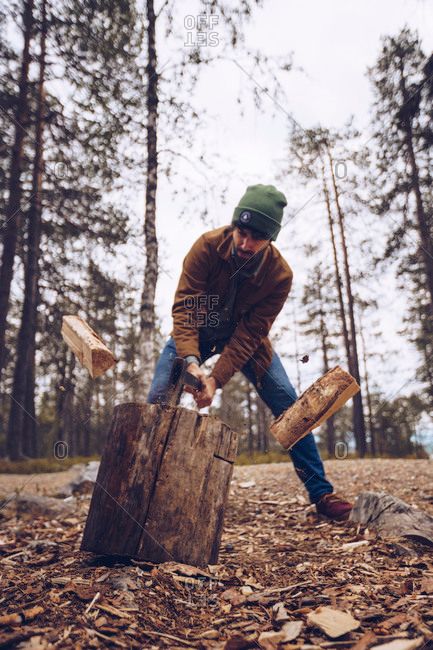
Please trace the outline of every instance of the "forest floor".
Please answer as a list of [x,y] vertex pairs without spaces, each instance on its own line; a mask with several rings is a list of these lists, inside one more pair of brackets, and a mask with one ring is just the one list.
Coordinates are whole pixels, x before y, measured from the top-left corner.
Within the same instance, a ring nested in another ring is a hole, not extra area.
[[[408,540],[382,540],[353,524],[320,521],[308,501],[290,463],[235,467],[218,564],[201,570],[173,563],[158,565],[115,562],[78,551],[90,495],[69,498],[67,513],[52,517],[13,511],[13,494],[0,512],[0,648],[158,648],[190,648],[238,650],[245,648],[281,649],[350,648],[361,650],[393,641],[394,650],[433,649],[433,549]],[[362,490],[384,490],[433,515],[433,460],[347,460],[326,461],[327,472],[338,492],[353,499]],[[0,495],[10,495],[16,488],[27,494],[55,494],[68,480],[68,472],[32,476],[0,475]],[[333,639],[307,617],[321,605],[349,613],[359,622],[358,628]]]

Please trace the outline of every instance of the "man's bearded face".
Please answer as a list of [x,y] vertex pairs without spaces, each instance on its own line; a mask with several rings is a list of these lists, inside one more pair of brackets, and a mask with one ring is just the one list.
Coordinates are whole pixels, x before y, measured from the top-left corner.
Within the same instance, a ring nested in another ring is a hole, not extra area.
[[266,247],[269,241],[264,235],[253,230],[242,226],[240,227],[236,226],[233,231],[233,240],[235,248],[235,251],[238,257],[243,260],[247,260],[251,258]]

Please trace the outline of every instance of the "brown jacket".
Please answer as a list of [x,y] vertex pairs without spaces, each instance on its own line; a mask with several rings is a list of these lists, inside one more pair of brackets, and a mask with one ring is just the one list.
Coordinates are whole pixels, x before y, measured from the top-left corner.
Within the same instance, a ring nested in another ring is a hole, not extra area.
[[[255,276],[244,279],[239,288],[234,307],[233,315],[236,323],[236,329],[226,345],[211,374],[222,387],[253,356],[254,370],[259,381],[270,364],[272,356],[272,346],[267,336],[273,322],[285,303],[291,287],[293,274],[291,269],[278,250],[271,243],[264,251],[263,260]],[[229,263],[232,243],[232,226],[225,226],[205,233],[195,242],[185,258],[172,309],[173,327],[172,335],[175,341],[177,354],[183,357],[193,354],[200,359],[199,340],[199,325],[204,325],[206,318],[210,319],[212,310],[218,297],[223,297],[227,294],[230,278],[233,272]]]

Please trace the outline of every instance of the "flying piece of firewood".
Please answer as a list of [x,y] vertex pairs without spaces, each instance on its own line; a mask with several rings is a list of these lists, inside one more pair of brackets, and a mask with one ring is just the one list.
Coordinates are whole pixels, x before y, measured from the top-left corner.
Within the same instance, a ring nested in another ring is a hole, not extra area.
[[114,356],[98,335],[80,316],[74,315],[65,315],[63,319],[61,333],[65,342],[77,357],[81,364],[87,368],[92,378],[98,377],[103,374],[117,362]]
[[271,432],[277,440],[285,449],[289,449],[302,438],[324,422],[332,415],[341,408],[348,399],[359,392],[360,388],[354,378],[340,367],[336,366],[315,382],[285,411],[274,421],[270,428]]

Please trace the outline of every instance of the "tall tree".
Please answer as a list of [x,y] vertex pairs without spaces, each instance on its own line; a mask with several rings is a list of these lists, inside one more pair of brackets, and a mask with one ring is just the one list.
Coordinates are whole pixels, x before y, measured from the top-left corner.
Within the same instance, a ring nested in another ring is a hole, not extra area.
[[[307,182],[314,183],[317,192],[322,194],[326,212],[334,264],[335,282],[337,289],[341,329],[349,370],[359,384],[360,379],[354,308],[354,300],[348,247],[341,196],[334,169],[335,149],[341,150],[341,157],[346,160],[350,158],[350,152],[342,145],[345,140],[357,136],[351,127],[343,134],[320,127],[313,129],[302,130],[297,128],[292,131],[289,142],[289,170],[297,173]],[[357,450],[361,458],[366,453],[366,440],[362,396],[359,392],[353,400],[353,427]],[[343,259],[344,281],[341,274],[334,220],[338,221],[340,237],[339,245]],[[336,218],[333,214],[333,208],[328,187],[329,182],[332,186]]]
[[323,196],[325,204],[328,224],[329,228],[334,266],[335,284],[337,289],[339,312],[342,330],[342,333],[349,371],[352,372],[352,359],[345,307],[343,296],[344,285],[341,276],[340,267],[337,250],[337,246],[334,227],[334,219],[331,208],[331,204],[324,165],[323,164],[321,169],[323,189]]
[[[82,444],[70,427],[81,423],[81,384],[76,385],[75,378],[77,371],[59,339],[62,313],[78,312],[86,315],[87,268],[82,259],[103,257],[105,266],[114,258],[115,250],[125,242],[129,215],[127,209],[106,190],[113,188],[119,194],[121,176],[134,163],[124,145],[127,138],[137,130],[143,105],[141,72],[138,62],[142,36],[133,3],[80,1],[72,3],[66,0],[50,7],[47,48],[44,145],[45,165],[41,165],[45,219],[41,223],[40,294],[42,319],[38,335],[39,359],[42,365],[35,370],[56,390],[57,400],[43,400],[44,414],[43,434],[55,439],[64,435],[71,443],[71,448],[77,448]],[[36,231],[26,241],[26,259],[33,254],[25,269],[34,268]],[[56,411],[62,419],[49,430],[48,419]],[[16,367],[16,393],[18,389],[18,376],[23,377],[21,356]],[[35,108],[30,124],[36,139],[37,113]],[[35,192],[29,215],[36,214],[38,196]],[[60,77],[62,81],[62,95],[57,97],[58,86],[50,82]],[[25,402],[32,404],[34,392],[26,389]],[[30,321],[22,319],[21,332],[29,332]],[[9,418],[12,428],[19,425],[15,414]],[[29,293],[26,288],[25,313],[29,312]],[[35,145],[33,156],[35,160],[42,148]],[[40,439],[40,449],[47,450],[46,441]],[[100,282],[99,291],[110,290]],[[26,386],[31,388],[35,383],[30,379]],[[37,104],[37,98],[32,96],[32,106]],[[33,282],[36,274],[30,273]]]
[[[375,65],[368,71],[375,92],[374,117],[374,137],[379,149],[376,167],[378,176],[375,180],[376,193],[373,205],[378,213],[385,216],[394,212],[393,222],[397,227],[392,229],[388,242],[388,251],[392,252],[411,245],[413,240],[405,235],[413,231],[418,239],[417,254],[420,259],[428,298],[430,315],[433,316],[433,230],[431,214],[427,213],[425,195],[429,181],[429,172],[427,156],[426,137],[431,130],[428,126],[431,109],[430,86],[427,82],[424,71],[426,60],[417,34],[405,27],[397,36],[384,38],[381,53]],[[413,197],[413,210],[408,202],[409,197]]]
[[146,255],[140,313],[140,353],[141,367],[137,378],[136,393],[144,400],[145,391],[150,387],[153,372],[154,350],[155,302],[156,285],[158,276],[158,244],[156,234],[156,198],[158,171],[158,154],[157,150],[158,130],[158,85],[157,56],[155,35],[156,29],[156,18],[153,0],[146,0],[147,28],[147,63],[146,67],[147,93],[146,107],[147,111],[147,139],[146,186],[144,228]]
[[35,343],[37,324],[37,311],[39,299],[40,248],[42,209],[43,145],[43,134],[45,115],[45,79],[47,23],[46,0],[41,0],[39,71],[37,87],[35,123],[35,143],[32,180],[32,192],[27,219],[27,251],[25,267],[24,297],[20,327],[18,336],[11,407],[10,411],[7,443],[8,455],[13,460],[19,459],[23,450],[22,446],[25,442],[25,453],[33,456],[37,455],[35,395]]
[[24,0],[22,16],[23,45],[19,83],[19,92],[14,116],[15,128],[15,133],[10,165],[9,176],[8,199],[3,227],[3,246],[0,271],[0,379],[5,360],[5,344],[6,322],[8,313],[11,288],[18,233],[22,220],[22,177],[24,140],[28,126],[28,100],[29,70],[31,58],[30,49],[34,20],[33,16],[34,0]]
[[[331,177],[339,226],[341,243],[344,263],[345,283],[347,298],[347,303],[350,327],[350,355],[351,361],[350,368],[353,375],[358,384],[361,384],[359,365],[358,347],[355,314],[353,290],[346,234],[345,220],[341,204],[340,193],[336,180],[335,169],[335,165],[329,142],[326,142],[326,148],[329,165],[329,173]],[[361,392],[358,392],[353,398],[354,428],[358,451],[361,457],[364,457],[366,452],[366,436],[362,397]]]
[[380,455],[387,455],[395,457],[402,457],[410,455],[425,457],[425,453],[416,439],[417,427],[421,420],[425,405],[418,395],[400,396],[390,400],[384,399],[381,395],[373,394],[373,408],[375,412],[375,419],[377,428],[380,433],[378,440],[379,451]]

